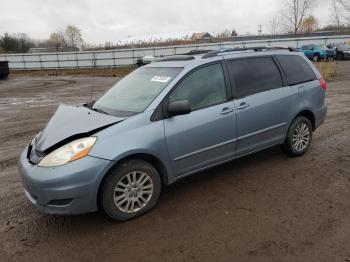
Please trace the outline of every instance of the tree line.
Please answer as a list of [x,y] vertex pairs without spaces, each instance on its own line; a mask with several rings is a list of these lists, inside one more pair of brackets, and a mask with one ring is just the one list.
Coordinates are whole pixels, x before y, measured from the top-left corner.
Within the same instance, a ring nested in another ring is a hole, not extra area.
[[[313,12],[314,7],[319,4],[316,0],[285,0],[284,6],[269,22],[268,26],[269,32],[273,35],[284,33],[290,33],[295,35],[303,33],[310,33],[319,30],[319,25],[317,15]],[[330,10],[329,14],[333,21],[332,24],[321,29],[325,30],[330,30],[336,31],[349,30],[350,20],[350,0],[331,0]]]
[[14,34],[6,33],[2,36],[0,36],[0,53],[24,53],[28,52],[30,48],[39,48],[41,47],[46,48],[50,48],[54,51],[58,51],[64,49],[75,49],[81,46],[83,42],[81,31],[79,28],[73,25],[69,25],[63,30],[58,30],[51,33],[49,39],[45,40],[35,40],[30,38],[27,34],[23,33]]
[[[308,34],[317,31],[341,31],[350,30],[350,0],[331,0],[331,5],[330,16],[332,16],[333,23],[320,29],[317,16],[314,12],[314,7],[318,4],[316,0],[284,0],[283,7],[273,17],[268,24],[260,25],[259,30],[259,34],[279,35],[280,34]],[[96,45],[89,44],[84,42],[80,28],[73,25],[69,25],[63,30],[58,30],[51,33],[48,39],[43,41],[33,40],[24,33],[14,34],[6,33],[0,37],[0,52],[11,53],[26,53],[31,47],[42,47],[49,48],[53,51],[63,51],[69,49],[73,49],[80,48],[84,50],[93,50],[138,47],[158,46],[188,44],[194,43],[194,40],[188,35],[183,37],[162,39],[164,38],[126,41],[127,43],[121,41],[113,42],[108,41],[104,44]],[[226,29],[216,34],[212,33],[211,42],[220,42],[220,39],[226,39],[238,36],[236,30]]]

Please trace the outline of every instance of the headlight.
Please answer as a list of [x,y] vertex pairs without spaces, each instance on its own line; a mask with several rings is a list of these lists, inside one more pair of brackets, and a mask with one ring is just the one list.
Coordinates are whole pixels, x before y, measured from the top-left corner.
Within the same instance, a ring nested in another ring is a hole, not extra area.
[[32,145],[36,143],[36,142],[39,138],[42,132],[39,132],[32,140],[30,144]]
[[95,143],[97,138],[95,137],[88,137],[73,141],[57,149],[50,153],[46,156],[39,162],[38,166],[43,167],[55,167],[67,164],[67,163],[81,158],[86,156],[90,151]]

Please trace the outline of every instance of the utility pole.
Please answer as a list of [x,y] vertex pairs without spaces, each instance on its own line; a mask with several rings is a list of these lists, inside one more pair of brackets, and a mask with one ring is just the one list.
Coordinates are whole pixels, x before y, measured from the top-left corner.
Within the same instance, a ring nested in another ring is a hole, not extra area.
[[259,25],[258,28],[259,28],[258,31],[258,35],[261,36],[262,32],[262,25]]

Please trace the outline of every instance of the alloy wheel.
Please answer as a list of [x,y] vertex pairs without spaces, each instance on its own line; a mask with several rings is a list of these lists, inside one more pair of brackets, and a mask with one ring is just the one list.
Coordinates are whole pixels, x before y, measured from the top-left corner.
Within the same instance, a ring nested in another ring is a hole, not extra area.
[[139,211],[148,204],[153,194],[154,187],[152,179],[148,173],[141,171],[134,171],[129,173],[124,176],[118,181],[116,186],[114,190],[114,203],[117,208],[121,211],[127,213],[134,213]]
[[304,150],[308,147],[310,140],[310,132],[309,128],[307,124],[303,122],[301,122],[295,129],[294,133],[293,134],[292,142],[293,146],[296,151],[300,152]]

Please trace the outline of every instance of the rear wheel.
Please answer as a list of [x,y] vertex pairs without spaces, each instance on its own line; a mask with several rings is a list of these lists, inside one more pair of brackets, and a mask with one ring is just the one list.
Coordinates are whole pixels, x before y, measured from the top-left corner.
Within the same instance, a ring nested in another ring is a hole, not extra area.
[[113,169],[103,183],[101,189],[101,198],[100,196],[101,207],[108,216],[117,221],[125,221],[139,216],[145,213],[154,207],[159,197],[161,189],[161,181],[158,171],[150,164],[145,161],[136,159],[125,162]]
[[310,146],[312,141],[312,126],[310,120],[307,118],[302,116],[298,116],[292,123],[288,130],[286,139],[283,145],[281,146],[283,151],[289,156],[295,157],[300,156],[306,153]]

